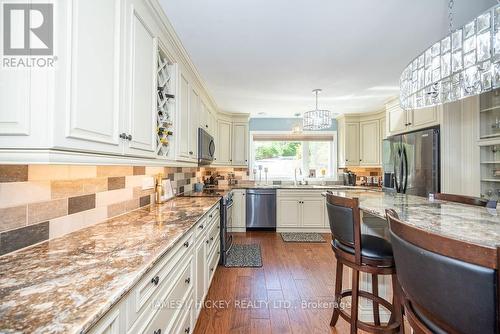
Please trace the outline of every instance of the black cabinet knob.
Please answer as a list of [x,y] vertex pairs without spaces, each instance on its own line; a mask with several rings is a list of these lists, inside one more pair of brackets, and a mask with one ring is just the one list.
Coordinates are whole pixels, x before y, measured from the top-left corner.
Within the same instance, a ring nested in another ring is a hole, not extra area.
[[122,139],[127,139],[127,134],[125,133],[121,133],[120,135],[119,133],[119,138]]
[[187,248],[188,246],[189,248],[189,243],[187,240],[183,245]]
[[188,279],[185,279],[185,283],[189,284],[190,282],[190,278],[186,278]]
[[207,245],[209,242],[208,238],[206,241]]
[[190,327],[188,327],[183,331],[188,334],[190,333]]
[[189,151],[189,154],[192,155],[193,155],[193,151]]
[[198,226],[200,227],[198,228],[203,229],[204,227],[204,225],[202,224]]
[[151,279],[151,283],[155,284],[153,285],[158,285],[159,283],[159,276],[155,276],[155,277]]
[[211,269],[210,267],[210,271],[213,272],[214,270],[213,266]]
[[161,334],[162,333],[161,329],[158,329],[154,331],[154,334]]
[[214,239],[214,237],[212,237],[211,236],[210,241],[213,241]]
[[130,141],[132,140],[132,135],[129,134],[129,136],[128,134],[126,139]]

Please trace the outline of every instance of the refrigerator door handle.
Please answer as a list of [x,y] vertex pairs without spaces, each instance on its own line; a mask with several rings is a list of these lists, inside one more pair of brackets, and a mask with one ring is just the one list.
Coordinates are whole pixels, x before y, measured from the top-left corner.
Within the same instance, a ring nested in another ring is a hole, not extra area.
[[401,192],[406,193],[407,186],[408,180],[408,159],[407,155],[406,148],[403,148],[403,157],[404,159],[402,160],[403,164],[403,173],[404,171],[403,178],[403,184],[404,184],[402,188],[403,188]]
[[394,183],[397,194],[401,192],[401,182],[399,182],[398,177],[399,173],[398,172],[398,168],[399,168],[401,172],[401,163],[400,165],[401,159],[401,152],[398,148],[398,150],[395,157],[394,170]]

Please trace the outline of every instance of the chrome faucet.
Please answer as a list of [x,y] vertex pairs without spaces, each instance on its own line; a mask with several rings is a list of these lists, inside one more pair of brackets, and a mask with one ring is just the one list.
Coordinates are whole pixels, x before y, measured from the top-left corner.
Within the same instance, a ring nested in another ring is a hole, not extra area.
[[297,167],[294,170],[294,185],[297,186],[297,184],[302,184],[302,181],[299,181],[298,183],[297,176],[297,170],[299,171],[299,175],[302,176],[302,172],[301,168]]

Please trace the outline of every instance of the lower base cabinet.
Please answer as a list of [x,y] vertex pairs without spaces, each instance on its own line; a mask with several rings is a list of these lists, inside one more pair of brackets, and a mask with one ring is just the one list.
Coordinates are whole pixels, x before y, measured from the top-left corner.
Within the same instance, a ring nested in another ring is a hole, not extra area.
[[220,255],[220,211],[218,203],[194,225],[172,248],[168,253],[163,256],[153,268],[146,273],[133,289],[99,320],[88,332],[94,334],[117,334],[126,333],[163,334],[170,333],[187,334],[192,333],[218,264]]
[[324,190],[278,190],[277,197],[277,232],[329,232],[328,216],[326,212],[325,198],[321,195]]

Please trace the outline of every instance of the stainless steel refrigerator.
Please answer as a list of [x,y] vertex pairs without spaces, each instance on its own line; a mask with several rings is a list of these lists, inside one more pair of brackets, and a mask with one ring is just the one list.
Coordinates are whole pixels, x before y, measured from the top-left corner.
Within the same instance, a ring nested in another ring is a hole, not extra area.
[[384,172],[383,181],[383,186],[385,190],[395,191],[399,193],[403,193],[420,196],[428,196],[429,193],[435,193],[440,191],[440,132],[439,127],[431,128],[394,136],[390,137],[383,141],[383,168]]

